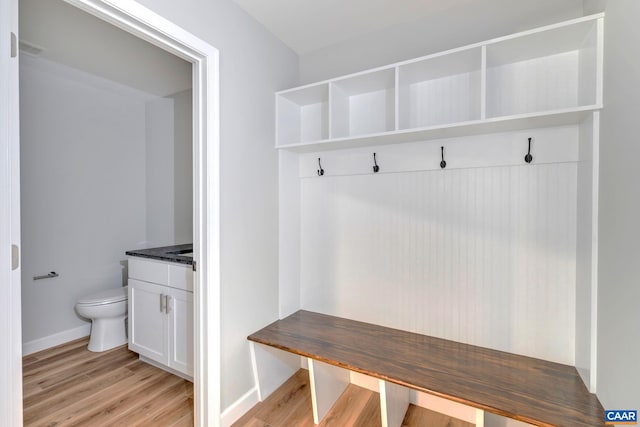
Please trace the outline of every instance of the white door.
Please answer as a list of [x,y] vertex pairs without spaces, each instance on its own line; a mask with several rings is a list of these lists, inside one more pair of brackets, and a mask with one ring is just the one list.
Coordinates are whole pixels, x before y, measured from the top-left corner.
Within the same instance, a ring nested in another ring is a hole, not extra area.
[[193,335],[194,331],[193,324],[193,293],[181,290],[171,289],[169,294],[170,298],[168,303],[167,310],[169,313],[169,337],[170,343],[169,366],[174,369],[187,375],[193,378]]
[[128,285],[129,296],[128,300],[129,338],[129,348],[134,352],[163,364],[168,365],[168,317],[166,313],[166,305],[167,287],[129,278]]
[[18,0],[0,0],[0,326],[0,411],[2,422],[12,426],[22,426],[22,355],[21,322],[20,241],[19,138],[19,108],[18,47],[17,43],[18,31]]

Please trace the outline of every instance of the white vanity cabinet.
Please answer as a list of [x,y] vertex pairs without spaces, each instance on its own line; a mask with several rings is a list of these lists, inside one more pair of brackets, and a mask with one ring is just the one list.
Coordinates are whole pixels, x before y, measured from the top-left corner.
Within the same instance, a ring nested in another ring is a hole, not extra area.
[[193,280],[191,266],[148,259],[129,258],[129,349],[139,354],[142,360],[192,380],[193,374]]

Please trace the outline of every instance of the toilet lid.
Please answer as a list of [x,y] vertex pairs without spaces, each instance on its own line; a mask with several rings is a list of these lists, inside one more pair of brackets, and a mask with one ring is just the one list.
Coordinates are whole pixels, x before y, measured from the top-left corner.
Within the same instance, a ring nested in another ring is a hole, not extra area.
[[85,296],[78,300],[78,304],[97,305],[107,304],[112,303],[124,301],[128,299],[127,287],[120,287],[106,290]]

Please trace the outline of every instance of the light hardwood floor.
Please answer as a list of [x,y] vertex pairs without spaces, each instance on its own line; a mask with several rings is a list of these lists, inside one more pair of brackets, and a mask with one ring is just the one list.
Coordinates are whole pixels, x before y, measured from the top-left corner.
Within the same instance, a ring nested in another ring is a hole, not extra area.
[[[313,420],[308,371],[301,369],[263,402],[259,403],[235,423],[232,427],[314,427]],[[318,427],[381,427],[379,394],[354,385],[349,385],[322,422]],[[473,427],[473,425],[459,420],[418,407],[410,405],[403,422],[402,427],[418,427],[422,426],[437,427]]]
[[100,353],[89,352],[86,348],[89,339],[85,338],[53,348],[23,358],[24,426],[31,426],[193,426],[193,387],[190,382],[147,364],[139,361],[137,354],[129,351],[126,346]]

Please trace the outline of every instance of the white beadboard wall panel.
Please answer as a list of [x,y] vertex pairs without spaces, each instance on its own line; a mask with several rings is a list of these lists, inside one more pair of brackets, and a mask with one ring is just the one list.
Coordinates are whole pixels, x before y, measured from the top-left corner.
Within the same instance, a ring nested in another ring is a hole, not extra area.
[[445,158],[447,162],[447,170],[453,169],[521,165],[525,164],[524,159],[528,146],[528,137],[532,138],[533,165],[548,163],[577,162],[578,158],[578,144],[579,126],[565,126],[560,127],[533,129],[520,131],[436,140],[425,142],[409,143],[328,151],[317,153],[305,153],[300,155],[299,174],[301,178],[317,177],[318,157],[321,158],[326,177],[340,175],[372,174],[373,152],[375,152],[380,170],[379,174],[429,170],[440,170],[441,146],[445,146]]
[[387,174],[325,177],[301,180],[301,302],[302,308],[569,364],[574,362],[575,329],[576,163],[474,168]]
[[573,107],[578,106],[578,82],[576,78],[579,59],[579,51],[572,51],[564,53],[496,66],[492,66],[489,61],[487,73],[487,115],[491,117],[521,114],[536,111],[542,111]]
[[328,106],[327,102],[322,102],[301,107],[300,111],[301,117],[301,122],[300,129],[301,134],[300,139],[302,141],[313,141],[325,139],[328,137]]
[[[395,129],[395,91],[394,87],[386,88],[372,88],[373,84],[380,83],[374,80],[379,75],[374,73],[374,77],[364,76],[360,80],[356,79],[348,81],[350,83],[332,83],[331,88],[331,124],[332,128],[331,137],[335,138],[369,134],[390,131]],[[389,83],[385,81],[381,83]]]
[[349,101],[348,96],[342,88],[334,83],[330,85],[330,120],[331,126],[329,138],[345,137],[349,135]]
[[356,95],[349,97],[349,136],[377,133],[394,130],[395,126],[395,90],[389,89],[387,90],[380,90]]
[[279,230],[278,260],[279,272],[279,317],[283,318],[297,311],[300,307],[300,287],[299,283],[300,273],[300,209],[294,208],[300,206],[300,181],[298,177],[298,155],[281,149],[278,153],[279,159]]
[[424,127],[457,122],[462,122],[480,119],[480,70],[416,83],[410,86],[408,90],[408,101],[403,105],[407,111],[401,111],[401,128]]

